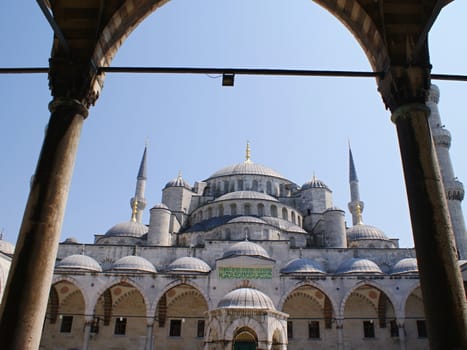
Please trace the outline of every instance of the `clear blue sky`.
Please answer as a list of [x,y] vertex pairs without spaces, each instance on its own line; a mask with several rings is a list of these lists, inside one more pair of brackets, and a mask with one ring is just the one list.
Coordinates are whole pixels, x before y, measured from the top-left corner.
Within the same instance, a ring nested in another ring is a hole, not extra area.
[[[100,97],[85,123],[82,134],[61,239],[74,236],[81,242],[92,242],[94,233],[103,233],[116,223],[129,220],[131,212],[129,201],[134,192],[136,176],[145,141],[149,139],[147,198],[149,203],[142,221],[148,222],[148,208],[161,201],[161,188],[181,171],[187,182],[201,181],[222,167],[243,161],[246,141],[251,141],[253,161],[271,167],[301,186],[315,174],[332,189],[336,206],[346,209],[349,199],[347,142],[351,141],[360,182],[361,197],[365,203],[364,222],[381,228],[388,236],[401,238],[401,246],[409,247],[413,245],[396,132],[379,94],[374,79],[272,77],[236,76],[234,88],[222,88],[220,79],[203,75],[152,75],[108,74]],[[367,59],[356,41],[343,25],[311,0],[282,1],[278,0],[204,0],[198,1],[172,0],[147,18],[132,34],[117,54],[112,66],[168,66],[370,70]],[[51,98],[46,74],[0,76],[0,199],[0,227],[8,241],[15,243],[49,114],[47,105]],[[53,33],[35,1],[3,1],[0,7],[0,67],[44,67],[48,65]],[[446,7],[430,33],[430,50],[434,73],[467,74],[466,1],[458,0]],[[467,165],[465,161],[467,121],[467,83],[435,82],[441,89],[440,111],[444,123],[453,135],[452,157],[456,175],[467,184]]]

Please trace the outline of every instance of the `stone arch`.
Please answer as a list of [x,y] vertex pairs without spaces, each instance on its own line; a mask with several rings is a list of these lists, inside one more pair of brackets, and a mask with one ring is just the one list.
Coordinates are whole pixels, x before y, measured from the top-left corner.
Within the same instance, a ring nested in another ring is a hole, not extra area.
[[329,300],[331,304],[332,310],[333,315],[337,315],[337,313],[339,309],[338,304],[334,299],[330,297],[330,292],[329,294],[323,286],[322,286],[313,281],[306,281],[299,283],[290,287],[284,292],[279,301],[278,308],[279,310],[283,310],[283,306],[289,295],[299,288],[308,286],[314,288],[318,290],[326,296]]
[[162,298],[165,293],[171,289],[181,285],[187,285],[197,290],[201,294],[205,301],[208,306],[208,310],[212,308],[212,303],[209,297],[205,292],[199,285],[192,281],[187,280],[187,281],[176,280],[168,284],[162,289],[160,291],[153,300],[153,302],[149,305],[151,305],[148,313],[149,317],[155,317],[158,302]]
[[407,289],[406,293],[402,296],[399,308],[400,315],[405,316],[406,312],[406,306],[408,299],[413,293],[416,289],[421,287],[420,284],[419,280],[416,280],[414,284],[409,288]]
[[225,330],[223,339],[233,341],[237,331],[243,328],[248,328],[255,332],[258,340],[267,340],[267,331],[262,324],[261,324],[256,320],[250,317],[243,317],[237,319],[230,324]]
[[190,342],[190,348],[195,349],[201,349],[206,335],[206,316],[209,309],[207,300],[198,288],[186,283],[179,283],[166,290],[157,301],[154,320],[158,323],[154,330],[154,338],[157,339],[157,347],[166,349],[179,348],[181,339],[185,339]]
[[338,311],[339,311],[338,315],[343,317],[344,313],[345,305],[350,295],[358,289],[366,285],[374,288],[379,290],[379,291],[384,293],[388,298],[395,310],[395,305],[397,305],[396,300],[397,300],[391,291],[386,288],[378,283],[374,281],[365,280],[357,283],[346,292],[340,303]]
[[149,306],[151,305],[150,298],[146,295],[144,287],[133,279],[131,278],[120,276],[115,276],[99,287],[95,292],[95,293],[90,300],[92,303],[93,308],[100,297],[103,295],[105,291],[119,284],[128,284],[137,290],[138,290],[142,297],[146,306],[146,312],[149,317]]
[[378,71],[383,70],[384,65],[389,63],[389,56],[384,43],[384,39],[381,35],[375,23],[358,1],[352,0],[341,1],[323,0],[313,0],[318,4],[327,10],[335,17],[353,34],[365,53],[373,70]]
[[242,327],[240,328],[235,330],[234,334],[233,339],[232,349],[236,350],[236,346],[235,346],[237,342],[243,342],[247,341],[249,343],[254,343],[256,348],[256,345],[257,347],[259,341],[257,335],[255,331],[249,327]]
[[342,301],[340,318],[342,317],[342,323],[344,330],[344,342],[351,342],[355,337],[369,339],[373,342],[373,346],[381,346],[391,341],[391,334],[389,329],[391,321],[395,321],[397,317],[396,309],[393,301],[395,297],[388,295],[386,290],[376,283],[370,283],[370,281],[362,281],[362,283],[358,283],[349,290]]
[[53,348],[54,343],[58,342],[65,348],[70,348],[73,346],[74,338],[82,336],[82,330],[86,321],[86,316],[85,312],[86,304],[83,292],[77,285],[65,279],[58,279],[51,287],[47,307],[46,320],[43,324],[42,331],[45,334],[51,334],[51,337],[45,337],[41,343],[44,348]]
[[83,281],[73,278],[72,276],[54,275],[51,285],[52,286],[53,286],[61,281],[66,281],[74,285],[80,290],[82,295],[84,299],[85,307],[85,313],[89,311],[93,306],[91,298]]

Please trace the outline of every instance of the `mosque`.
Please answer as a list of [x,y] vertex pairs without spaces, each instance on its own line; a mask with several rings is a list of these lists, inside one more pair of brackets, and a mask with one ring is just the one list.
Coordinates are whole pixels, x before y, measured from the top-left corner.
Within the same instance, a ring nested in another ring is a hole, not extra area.
[[[397,238],[389,237],[381,230],[362,221],[364,203],[360,198],[358,177],[352,154],[349,149],[349,172],[351,225],[346,224],[344,210],[334,207],[331,188],[315,177],[300,186],[271,168],[253,162],[248,145],[244,161],[222,168],[201,181],[190,184],[179,175],[167,183],[162,192],[162,203],[151,206],[149,224],[142,223],[142,214],[147,204],[145,198],[147,152],[145,148],[137,176],[135,195],[131,199],[131,220],[114,225],[104,234],[95,235],[94,244],[82,244],[71,238],[60,243],[40,349],[54,350],[123,349],[153,350],[160,349],[248,350],[357,349],[428,349],[428,340],[415,249],[399,248]],[[431,109],[430,123],[442,173],[458,250],[459,264],[465,282],[467,274],[467,238],[461,204],[464,193],[462,184],[455,178],[449,155],[451,136],[442,125],[438,110],[439,90],[433,85],[427,104]],[[12,246],[0,240],[0,294],[5,282],[8,262],[13,252]]]

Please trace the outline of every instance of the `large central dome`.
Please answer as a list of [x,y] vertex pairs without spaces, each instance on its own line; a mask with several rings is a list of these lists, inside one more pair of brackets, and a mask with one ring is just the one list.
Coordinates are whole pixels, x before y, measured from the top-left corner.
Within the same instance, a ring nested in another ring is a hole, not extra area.
[[226,176],[239,175],[260,175],[274,177],[282,179],[286,179],[281,174],[272,169],[262,165],[253,162],[248,160],[238,164],[228,166],[223,168],[219,170],[213,174],[207,179],[209,179]]

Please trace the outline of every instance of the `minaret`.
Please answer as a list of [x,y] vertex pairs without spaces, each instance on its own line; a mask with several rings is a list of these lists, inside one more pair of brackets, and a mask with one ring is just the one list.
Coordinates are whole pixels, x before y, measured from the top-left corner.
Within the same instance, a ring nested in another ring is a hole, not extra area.
[[461,204],[464,197],[464,188],[462,182],[458,181],[455,176],[449,152],[451,144],[451,134],[442,124],[438,108],[440,92],[438,86],[432,85],[426,103],[430,110],[429,122],[432,133],[441,173],[446,195],[453,230],[455,237],[458,254],[459,259],[467,259],[467,234]]
[[137,178],[135,193],[134,197],[130,201],[130,205],[132,209],[132,220],[142,224],[142,217],[143,211],[146,206],[145,191],[147,175],[146,155],[147,153],[147,146],[146,144],[143,154],[138,173]]
[[350,192],[351,200],[348,204],[348,208],[352,215],[352,225],[354,226],[361,223],[362,213],[364,207],[364,203],[360,200],[359,189],[359,183],[356,171],[352,153],[351,148],[349,142],[349,176]]

